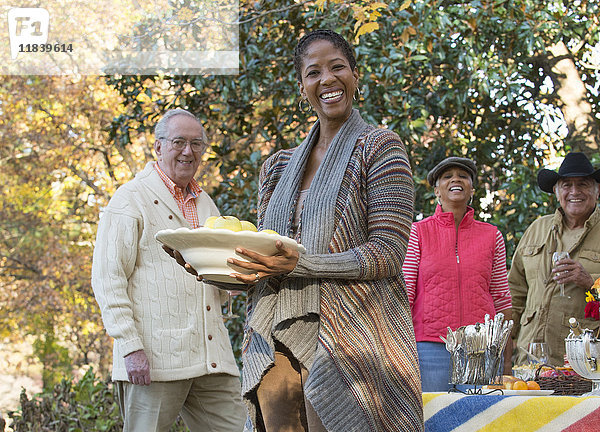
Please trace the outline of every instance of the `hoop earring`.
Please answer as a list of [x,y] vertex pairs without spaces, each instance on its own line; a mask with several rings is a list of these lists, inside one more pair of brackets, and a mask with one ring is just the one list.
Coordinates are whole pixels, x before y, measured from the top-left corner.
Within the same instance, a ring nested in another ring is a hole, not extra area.
[[473,201],[473,195],[471,195],[468,205],[471,206],[471,205]]
[[[305,99],[301,98],[298,103],[298,106],[301,112],[306,113],[310,111],[311,107],[310,103]],[[303,104],[303,102],[307,102],[307,106],[305,107],[301,104]]]
[[[353,94],[353,100],[357,101],[360,100],[362,93],[359,87],[357,85],[355,92]],[[355,95],[359,94],[358,95],[358,96]]]

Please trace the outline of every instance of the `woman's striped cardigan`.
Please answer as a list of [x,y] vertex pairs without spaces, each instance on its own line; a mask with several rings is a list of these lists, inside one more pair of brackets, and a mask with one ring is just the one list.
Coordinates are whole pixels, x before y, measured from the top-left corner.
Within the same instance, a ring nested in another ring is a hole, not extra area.
[[[280,279],[275,278],[249,292],[245,338],[243,350],[243,391],[250,413],[247,430],[257,429],[256,389],[262,377],[273,361],[273,336],[291,347],[292,352],[311,351],[310,363],[305,365],[310,372],[305,387],[306,394],[328,431],[419,431],[424,429],[418,360],[409,304],[401,272],[412,220],[414,189],[410,167],[404,146],[394,132],[368,127],[356,143],[345,172],[336,202],[334,231],[327,254],[302,254],[296,268],[287,278],[317,278],[320,286],[319,315],[315,333],[310,332],[311,317],[297,317],[298,331],[291,322],[275,323],[271,333],[257,331],[251,323],[272,322],[279,308],[295,308],[294,304],[277,303]],[[260,176],[258,217],[260,226],[272,192],[295,150],[281,150],[264,163]]]

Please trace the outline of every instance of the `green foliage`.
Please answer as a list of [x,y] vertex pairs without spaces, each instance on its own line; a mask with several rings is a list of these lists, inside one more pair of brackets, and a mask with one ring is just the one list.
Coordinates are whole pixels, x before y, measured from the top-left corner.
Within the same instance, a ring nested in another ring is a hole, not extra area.
[[[415,216],[419,218],[432,214],[435,204],[432,188],[426,182],[426,173],[442,158],[452,155],[462,155],[474,159],[480,170],[473,207],[501,229],[507,240],[507,253],[509,260],[519,238],[532,220],[554,209],[551,197],[536,188],[536,173],[545,163],[548,156],[565,150],[565,142],[553,125],[561,125],[560,101],[550,77],[547,47],[562,39],[574,44],[579,40],[585,49],[574,51],[573,58],[579,68],[585,72],[585,53],[589,53],[598,39],[598,26],[589,1],[567,7],[558,2],[542,3],[527,0],[501,1],[451,2],[441,1],[414,2],[401,11],[400,2],[389,3],[378,31],[363,37],[357,49],[359,67],[362,71],[365,92],[361,110],[376,123],[382,123],[395,130],[405,141],[409,150],[416,184]],[[589,44],[578,31],[583,21],[596,23],[589,30],[594,33]],[[581,77],[589,89],[597,87],[599,75],[583,73]],[[589,92],[590,101],[598,113],[597,92]],[[559,23],[556,19],[557,10],[564,11]],[[578,148],[589,153],[594,150]]]
[[[444,0],[386,2],[387,7],[378,9],[378,29],[360,37],[356,50],[362,96],[356,106],[368,121],[394,129],[407,144],[417,190],[414,216],[418,218],[432,214],[435,203],[432,188],[425,183],[426,173],[443,157],[462,154],[475,160],[480,171],[474,203],[475,209],[499,227],[506,237],[509,262],[517,241],[533,219],[555,209],[550,196],[539,191],[534,178],[548,156],[566,149],[563,138],[552,125],[561,123],[560,101],[550,77],[546,47],[558,41],[580,42],[582,48],[572,54],[578,68],[585,71],[586,57],[598,40],[596,9],[590,1],[571,4],[525,0],[483,0],[472,2],[448,2]],[[304,33],[319,28],[331,28],[353,41],[355,11],[375,2],[316,2],[281,8],[280,2],[266,0],[240,3],[240,74],[236,76],[202,76],[120,77],[107,80],[128,102],[129,109],[112,123],[114,132],[147,122],[149,113],[180,106],[199,114],[213,140],[213,155],[210,160],[219,169],[219,185],[211,192],[222,212],[254,221],[259,165],[275,150],[297,146],[315,120],[314,113],[303,113],[297,108],[298,92],[292,59],[295,44]],[[137,103],[132,96],[148,89],[150,84],[155,88],[170,88],[170,93],[153,93],[154,99],[146,104]],[[241,319],[228,322],[237,354],[241,337]],[[598,73],[581,73],[581,78],[588,88],[597,88]],[[598,92],[589,93],[594,112],[598,112]],[[237,312],[243,316],[243,295],[235,300]],[[584,34],[583,21],[591,25],[592,36]]]
[[33,342],[33,351],[35,356],[40,359],[43,366],[42,375],[43,389],[51,389],[65,377],[70,375],[72,371],[72,361],[70,357],[68,348],[60,344],[58,339],[55,334],[55,319],[52,317],[46,317],[46,321],[42,323],[42,317],[36,315],[34,318],[38,325],[37,327],[42,335]]
[[8,413],[13,422],[12,427],[15,432],[44,431],[61,432],[90,431],[104,431],[109,432],[122,430],[122,424],[119,413],[118,405],[113,395],[111,383],[104,381],[98,381],[93,372],[91,368],[77,383],[64,379],[51,389],[29,399],[23,389],[20,398],[20,411]]
[[[101,161],[106,158],[97,156],[104,151],[102,130],[118,112],[117,94],[96,78],[67,78],[36,76],[5,76],[0,87],[0,105],[4,114],[0,119],[0,217],[0,331],[1,337],[16,341],[35,338],[34,355],[43,366],[43,384],[50,388],[63,377],[70,376],[73,370],[89,362],[93,355],[110,350],[110,344],[100,321],[100,315],[90,286],[91,246],[103,192],[108,196],[112,190]],[[101,359],[95,365],[106,372],[109,364]],[[119,161],[113,159],[112,172],[118,172]]]
[[[416,184],[415,217],[431,215],[435,204],[432,188],[425,183],[426,173],[441,159],[452,154],[473,157],[479,168],[474,207],[505,234],[509,259],[524,229],[538,216],[555,210],[555,201],[536,187],[536,173],[551,158],[572,149],[594,153],[569,133],[561,132],[563,102],[547,48],[560,41],[569,47],[591,110],[592,124],[597,124],[600,111],[599,75],[593,64],[592,49],[599,42],[598,1],[479,0],[467,2],[396,0],[380,6],[370,0],[298,2],[283,6],[280,0],[240,1],[239,19],[240,74],[235,76],[117,76],[74,80],[45,77],[10,77],[0,85],[0,104],[5,115],[0,118],[0,175],[0,299],[2,336],[32,334],[40,338],[35,353],[59,374],[47,377],[48,384],[64,373],[66,348],[74,366],[88,363],[91,354],[108,352],[109,340],[103,330],[89,284],[91,255],[98,213],[118,185],[125,183],[151,158],[152,129],[159,115],[169,108],[183,107],[197,114],[205,124],[213,148],[201,178],[222,212],[255,222],[258,172],[263,161],[276,150],[298,145],[315,119],[314,112],[304,113],[298,109],[298,88],[293,67],[294,45],[305,32],[319,28],[331,28],[354,41],[358,14],[364,14],[363,24],[376,18],[377,30],[363,34],[355,45],[362,95],[355,105],[369,122],[394,129],[407,145]],[[227,321],[238,359],[243,318]],[[235,298],[235,312],[244,317],[244,294]],[[138,28],[152,26],[156,17],[149,17]],[[184,7],[194,9],[200,2],[188,0]],[[110,362],[100,364],[104,373]]]
[[[15,432],[117,432],[122,431],[123,425],[118,405],[113,389],[113,383],[108,380],[98,380],[91,367],[79,381],[73,381],[65,379],[55,385],[52,390],[47,390],[29,399],[24,389],[20,396],[20,407],[18,411],[8,413],[9,418],[13,420],[10,425]],[[180,432],[189,431],[179,417],[176,423],[169,432]]]

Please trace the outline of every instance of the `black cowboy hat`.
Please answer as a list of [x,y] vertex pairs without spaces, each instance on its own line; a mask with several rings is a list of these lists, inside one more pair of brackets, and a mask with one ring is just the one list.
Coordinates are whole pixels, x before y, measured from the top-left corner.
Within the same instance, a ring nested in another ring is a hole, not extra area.
[[548,193],[553,193],[553,187],[560,178],[565,177],[590,177],[600,184],[600,169],[596,170],[595,171],[587,156],[583,153],[579,152],[573,152],[567,154],[560,166],[558,172],[546,169],[543,169],[538,172],[537,178],[538,184],[541,190]]
[[476,171],[476,167],[475,163],[471,160],[466,158],[453,156],[445,159],[440,162],[433,168],[429,172],[427,176],[427,180],[430,185],[434,187],[438,178],[447,168],[455,166],[460,168],[464,170],[470,174],[473,183],[475,183]]

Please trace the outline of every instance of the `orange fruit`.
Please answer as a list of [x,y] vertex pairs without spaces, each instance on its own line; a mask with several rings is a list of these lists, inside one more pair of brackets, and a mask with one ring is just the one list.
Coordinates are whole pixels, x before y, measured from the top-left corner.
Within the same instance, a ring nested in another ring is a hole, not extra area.
[[518,380],[517,378],[511,375],[503,375],[502,377],[502,381],[504,385],[504,389],[511,390],[512,390],[512,386],[514,382]]
[[514,390],[527,390],[528,388],[527,383],[521,380],[517,380],[519,381],[514,382],[512,388]]
[[540,386],[539,385],[536,381],[531,380],[526,382],[528,391],[529,390],[540,390]]

